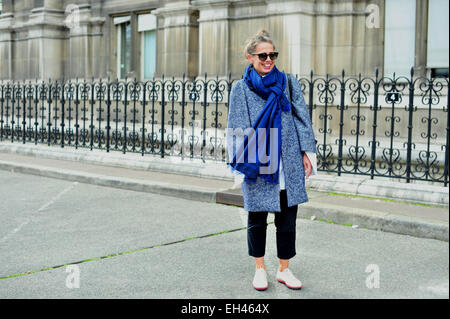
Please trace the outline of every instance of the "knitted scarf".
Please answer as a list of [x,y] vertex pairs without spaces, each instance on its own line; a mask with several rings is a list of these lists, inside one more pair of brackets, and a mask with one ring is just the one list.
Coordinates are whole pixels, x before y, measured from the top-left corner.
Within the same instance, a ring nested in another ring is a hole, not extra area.
[[289,101],[283,92],[286,86],[286,76],[275,67],[266,75],[262,78],[255,70],[251,64],[245,70],[244,80],[250,89],[263,99],[267,101],[252,127],[249,134],[245,135],[242,144],[238,147],[230,164],[232,171],[237,170],[245,175],[244,181],[252,183],[256,182],[257,177],[262,177],[268,182],[274,184],[279,184],[279,167],[281,152],[281,111],[290,111],[290,105]]

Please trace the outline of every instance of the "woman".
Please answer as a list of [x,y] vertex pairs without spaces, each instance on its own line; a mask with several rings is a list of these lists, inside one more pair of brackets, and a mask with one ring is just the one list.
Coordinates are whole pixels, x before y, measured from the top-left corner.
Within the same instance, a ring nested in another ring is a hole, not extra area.
[[[268,212],[274,212],[275,218],[277,250],[280,265],[275,279],[292,289],[301,289],[302,284],[289,269],[289,260],[297,254],[295,250],[296,222],[298,205],[308,200],[305,188],[305,180],[312,172],[316,149],[314,134],[309,116],[299,83],[291,74],[287,76],[276,68],[275,61],[278,55],[273,41],[266,30],[262,30],[249,39],[245,48],[245,53],[249,63],[243,79],[235,84],[230,94],[227,138],[229,157],[229,165],[233,172],[245,177],[241,185],[244,201],[244,208],[248,213],[247,237],[249,255],[255,258],[256,269],[253,281],[253,287],[258,290],[264,290],[268,288],[266,268],[264,261]],[[230,130],[236,138],[236,142],[230,136]]]

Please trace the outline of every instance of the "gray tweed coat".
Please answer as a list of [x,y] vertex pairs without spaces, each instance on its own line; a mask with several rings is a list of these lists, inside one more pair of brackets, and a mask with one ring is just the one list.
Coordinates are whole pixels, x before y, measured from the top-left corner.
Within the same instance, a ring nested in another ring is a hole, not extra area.
[[[289,207],[303,203],[308,201],[305,185],[305,175],[302,158],[302,152],[316,152],[315,139],[308,110],[299,83],[293,75],[288,74],[292,87],[292,103],[296,113],[300,118],[300,120],[291,113],[282,111],[281,126],[282,143],[281,156],[285,178],[286,193]],[[249,89],[244,80],[238,80],[232,88],[230,95],[228,121],[228,128],[241,128],[245,130],[253,125],[264,106],[266,101]],[[244,210],[254,212],[259,211],[280,212],[280,185],[266,182],[263,178],[258,177],[256,183],[242,182],[241,187],[244,200]],[[289,88],[286,84],[285,96],[289,99]],[[233,149],[231,145],[227,145],[228,150]]]

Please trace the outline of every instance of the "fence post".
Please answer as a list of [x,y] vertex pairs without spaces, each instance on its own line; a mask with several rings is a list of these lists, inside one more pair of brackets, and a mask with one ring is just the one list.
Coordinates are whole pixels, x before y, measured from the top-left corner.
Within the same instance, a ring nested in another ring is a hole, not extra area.
[[110,114],[111,116],[110,111],[111,99],[110,95],[111,85],[109,76],[108,75],[107,94],[107,99],[106,103],[107,107],[107,116],[106,135],[106,149],[108,153],[110,150]]
[[12,86],[11,95],[11,141],[13,144],[14,140],[14,114],[15,96],[15,86],[13,82]]
[[[98,136],[98,148],[101,149],[102,145],[101,146],[102,138],[101,123],[103,119],[102,118],[102,102],[104,102],[104,94],[102,80],[100,77],[99,82],[97,88],[96,97],[98,104],[98,108],[94,110],[97,112],[97,114],[98,126],[95,134]],[[95,85],[93,85],[94,87],[94,93],[95,91]]]
[[22,117],[22,143],[25,144],[26,142],[26,133],[25,135],[26,129],[26,88],[25,79],[23,85],[22,100],[23,104]]
[[413,124],[414,94],[414,82],[413,80],[414,70],[412,67],[410,73],[411,77],[411,78],[408,84],[409,84],[409,99],[408,112],[409,116],[408,123],[408,135],[407,148],[406,171],[406,182],[410,184],[411,174],[411,162],[412,140],[412,132]]
[[141,155],[144,156],[145,150],[145,115],[146,97],[146,90],[147,84],[146,82],[142,82],[143,89],[142,96],[143,94],[142,105],[142,134],[141,139],[142,137],[141,151]]
[[4,98],[4,88],[3,79],[0,85],[1,92],[0,97],[0,141],[4,140],[3,139],[3,121],[4,123],[3,116]]
[[185,93],[186,87],[186,80],[185,73],[183,73],[182,80],[182,91],[181,110],[181,149],[180,153],[182,161],[184,158],[184,128],[185,114],[186,96],[185,98],[186,91]]
[[64,148],[64,139],[65,133],[64,135],[65,121],[65,106],[64,89],[65,85],[64,82],[64,78],[62,78],[61,87],[61,125],[60,123],[61,129],[61,147]]
[[[8,81],[6,91],[6,122],[5,120],[6,126],[6,130],[10,129],[11,134],[12,133],[12,129],[9,128],[8,117],[9,119],[10,112],[9,114],[10,109],[10,105],[13,89],[13,88]],[[8,134],[6,131],[5,136],[6,140],[8,138]]]
[[47,112],[48,116],[47,121],[48,133],[47,140],[48,146],[50,146],[51,130],[51,112],[52,96],[51,91],[52,93],[52,88],[51,79],[49,79],[48,96],[47,104],[48,106]]
[[123,144],[122,151],[124,155],[126,153],[127,139],[127,110],[128,100],[127,102],[128,96],[128,80],[127,76],[125,76],[124,95],[124,103],[123,101],[124,109],[124,121],[123,123],[124,125],[122,129],[123,131]]
[[78,149],[79,141],[79,103],[80,105],[79,96],[79,87],[78,78],[76,78],[75,87],[75,98],[74,102],[75,106],[75,149]]
[[338,176],[341,176],[343,149],[343,128],[344,124],[343,120],[343,116],[345,105],[345,73],[343,69],[342,71],[341,92],[341,96],[339,108],[340,114],[339,127],[338,154]]
[[311,122],[312,122],[313,103],[313,73],[312,69],[310,73],[309,90],[309,110]]
[[327,133],[329,133],[328,124],[329,115],[328,114],[328,108],[329,100],[328,102],[329,86],[330,82],[329,75],[328,73],[326,76],[325,82],[324,89],[325,96],[324,101],[324,106],[323,123],[323,146],[322,152],[323,150],[322,163],[322,168],[326,169],[328,168],[327,157]]
[[93,148],[94,132],[94,130],[93,132],[94,124],[93,116],[94,112],[94,96],[95,92],[94,87],[94,77],[92,77],[91,80],[91,91],[90,110],[90,126],[89,124],[90,132],[90,150],[94,149]]
[[161,129],[160,127],[161,132],[160,145],[161,157],[164,158],[164,149],[165,145],[164,140],[164,125],[165,105],[165,86],[164,75],[163,73],[161,84],[162,84],[161,89]]
[[113,133],[114,145],[114,150],[118,150],[118,139],[120,138],[119,133],[119,110],[120,112],[119,106],[119,102],[121,93],[120,90],[120,86],[118,77],[117,76],[113,85],[113,100],[115,105],[114,110],[115,108],[115,120],[114,118],[115,125]]
[[53,110],[54,114],[53,118],[54,120],[54,126],[52,130],[54,133],[54,137],[53,135],[54,140],[54,144],[57,145],[57,140],[58,134],[57,129],[58,131],[57,125],[58,107],[58,82],[56,79],[55,84],[55,86],[53,94],[54,102],[55,102]]
[[373,111],[374,113],[373,118],[373,122],[372,127],[373,127],[371,151],[371,161],[370,174],[372,180],[374,177],[375,172],[376,156],[376,151],[377,143],[376,139],[377,121],[377,116],[379,108],[378,104],[379,88],[379,81],[378,79],[379,71],[377,67],[376,72],[374,91],[374,102]]
[[203,132],[202,147],[201,156],[204,163],[205,161],[206,141],[206,117],[207,97],[207,74],[205,71],[205,77],[203,89],[204,89],[203,104],[203,126],[202,124]]
[[34,127],[34,137],[35,145],[37,145],[38,135],[38,108],[39,102],[38,95],[39,87],[37,77],[35,80],[35,87],[34,104],[35,110]]
[[449,133],[450,127],[449,129],[450,122],[449,101],[450,92],[450,88],[448,78],[447,81],[447,106],[446,110],[444,105],[444,111],[448,112],[447,113],[447,118],[446,135],[445,156],[444,177],[444,186],[446,187],[448,186],[449,168],[449,140],[450,138]]

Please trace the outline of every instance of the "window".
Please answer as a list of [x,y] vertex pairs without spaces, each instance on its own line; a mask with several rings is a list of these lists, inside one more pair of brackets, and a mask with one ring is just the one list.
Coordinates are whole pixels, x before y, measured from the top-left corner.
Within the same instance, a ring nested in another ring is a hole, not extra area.
[[150,79],[154,77],[156,66],[156,16],[149,14],[142,14],[138,16],[138,30],[141,34],[141,74],[144,79]]
[[123,17],[118,17],[114,18],[114,23],[117,27],[117,69],[118,77],[122,79],[130,73],[131,69],[131,29],[130,16]]
[[448,76],[449,60],[449,0],[429,0],[428,16],[427,55],[427,68],[431,70],[431,74],[433,77]]
[[395,71],[396,76],[409,76],[410,70],[414,65],[415,59],[415,33],[416,11],[416,0],[386,0],[385,5],[385,32],[384,55],[384,72],[386,76],[392,76]]
[[2,14],[2,0],[0,0],[0,14]]
[[143,76],[145,79],[149,79],[153,77],[155,72],[156,66],[156,33],[153,29],[152,31],[147,31],[143,32],[143,39],[144,37],[143,44],[143,59],[142,63],[143,67]]
[[431,71],[431,77],[434,78],[442,77],[444,78],[449,77],[449,68],[432,68]]

